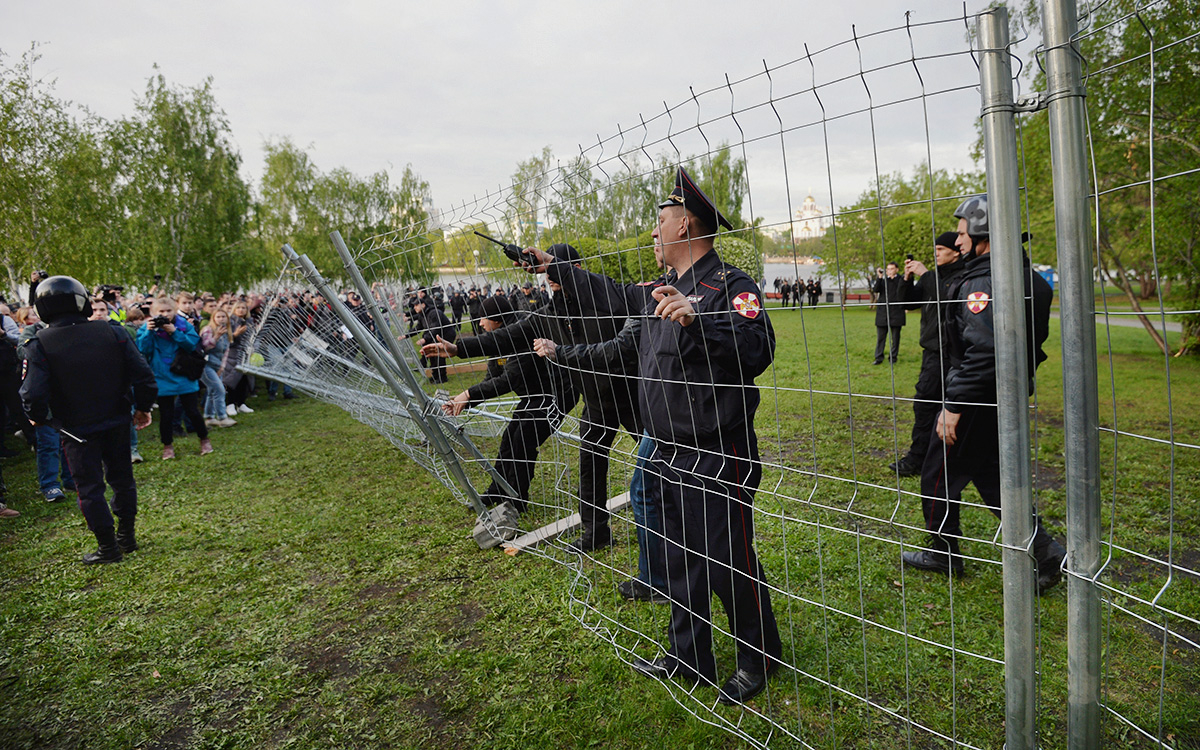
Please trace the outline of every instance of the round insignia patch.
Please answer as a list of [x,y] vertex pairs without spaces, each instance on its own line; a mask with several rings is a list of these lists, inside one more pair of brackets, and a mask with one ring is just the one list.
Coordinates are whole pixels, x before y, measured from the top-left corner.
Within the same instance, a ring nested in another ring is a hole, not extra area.
[[985,292],[973,292],[968,295],[967,302],[967,307],[972,313],[977,314],[984,310],[987,306],[989,302],[989,295]]
[[736,296],[732,301],[733,307],[736,312],[746,318],[753,319],[757,317],[761,311],[761,305],[756,294],[745,292]]

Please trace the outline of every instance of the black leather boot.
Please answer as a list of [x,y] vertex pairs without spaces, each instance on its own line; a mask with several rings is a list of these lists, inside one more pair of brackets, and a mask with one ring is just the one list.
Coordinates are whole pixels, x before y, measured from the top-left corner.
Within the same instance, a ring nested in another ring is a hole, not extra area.
[[122,553],[129,553],[137,550],[139,546],[135,538],[133,521],[118,521],[116,533],[116,541],[119,548]]
[[935,535],[930,538],[928,547],[920,550],[902,552],[902,560],[905,565],[913,568],[957,576],[961,576],[964,571],[964,566],[957,542],[955,538],[945,539]]
[[124,559],[121,549],[118,545],[114,532],[110,529],[105,535],[97,534],[98,549],[94,552],[83,555],[82,562],[86,565],[120,562]]

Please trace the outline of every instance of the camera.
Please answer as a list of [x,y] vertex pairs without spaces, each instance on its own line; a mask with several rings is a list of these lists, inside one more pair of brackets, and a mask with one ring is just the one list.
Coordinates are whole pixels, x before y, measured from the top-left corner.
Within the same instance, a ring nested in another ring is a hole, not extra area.
[[40,281],[46,280],[49,276],[48,271],[39,269],[36,272],[37,279]]
[[160,329],[173,322],[173,321],[170,317],[163,315],[158,315],[151,320],[156,329]]
[[125,288],[121,285],[104,284],[98,286],[95,293],[102,298],[105,302],[112,303],[116,302],[118,298],[118,293],[122,293]]

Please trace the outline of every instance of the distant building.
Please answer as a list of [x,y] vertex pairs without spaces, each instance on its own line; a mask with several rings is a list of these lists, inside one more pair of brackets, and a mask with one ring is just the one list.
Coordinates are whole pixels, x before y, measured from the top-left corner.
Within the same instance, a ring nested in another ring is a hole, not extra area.
[[795,210],[792,225],[792,231],[796,241],[818,238],[824,236],[827,230],[832,224],[831,212],[828,208],[817,205],[814,198],[810,193],[805,199],[801,207]]

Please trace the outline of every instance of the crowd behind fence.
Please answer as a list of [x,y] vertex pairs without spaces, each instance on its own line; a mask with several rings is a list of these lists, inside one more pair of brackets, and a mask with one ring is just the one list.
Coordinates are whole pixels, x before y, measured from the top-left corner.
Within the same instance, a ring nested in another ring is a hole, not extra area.
[[[1155,280],[1194,285],[1158,238],[1196,232],[1185,199],[1200,174],[1196,152],[1159,145],[1155,107],[1181,84],[1157,73],[1195,65],[1197,33],[1173,3],[1104,3],[1080,16],[1070,2],[1045,2],[1038,19],[1045,36],[1029,61],[1014,58],[1003,10],[867,33],[689,95],[584,148],[566,164],[535,160],[522,180],[447,210],[440,234],[420,225],[383,235],[352,251],[333,238],[345,267],[318,269],[289,249],[280,287],[309,286],[330,304],[328,319],[300,329],[267,321],[242,369],[278,379],[345,408],[435,475],[480,520],[476,535],[570,568],[570,611],[630,665],[660,654],[665,608],[624,606],[613,589],[630,584],[648,537],[664,536],[627,503],[640,481],[642,435],[625,430],[596,442],[586,394],[582,413],[550,381],[598,367],[616,387],[638,387],[638,373],[550,357],[543,394],[558,405],[530,417],[516,396],[451,409],[454,394],[414,341],[430,343],[445,329],[430,309],[454,310],[454,297],[505,290],[511,306],[556,280],[515,270],[476,230],[524,247],[571,243],[587,269],[635,286],[660,276],[652,233],[678,165],[689,168],[735,221],[717,237],[716,251],[769,291],[773,279],[763,278],[764,229],[785,240],[799,279],[805,248],[820,247],[817,272],[828,287],[848,290],[892,262],[904,267],[905,236],[916,234],[926,266],[939,233],[956,230],[954,209],[985,187],[944,167],[972,144],[942,142],[944,118],[982,116],[995,288],[996,351],[1003,528],[980,495],[967,492],[961,545],[968,576],[927,576],[902,564],[902,553],[922,549],[927,533],[919,484],[895,465],[909,441],[916,334],[909,334],[898,361],[871,363],[872,312],[838,303],[785,307],[763,298],[777,343],[773,365],[757,379],[762,481],[738,480],[734,489],[757,490],[752,523],[782,641],[781,667],[760,697],[733,707],[720,706],[715,684],[660,680],[685,710],[758,746],[1097,746],[1195,747],[1200,742],[1197,493],[1200,424],[1193,363],[1162,353],[1158,371],[1126,353],[1137,331],[1112,324],[1109,296],[1095,314],[1094,269],[1112,269],[1111,255],[1143,245]],[[1022,252],[1055,259],[1060,325],[1029,401],[1024,318],[1035,314]],[[608,455],[604,495],[614,513],[612,546],[576,542],[560,523],[578,509],[598,451]],[[510,419],[543,420],[548,427],[529,489],[515,490],[496,455],[513,436]],[[1065,585],[1035,595],[1034,509],[1054,536],[1066,542]],[[1112,130],[1111,111],[1099,122],[1083,94],[1100,86],[1121,90],[1128,109],[1146,112],[1145,129]],[[798,196],[815,184],[832,208],[806,215],[823,233],[819,245],[802,242]],[[719,673],[731,671],[739,637],[716,614],[710,618]],[[484,377],[482,356],[449,365],[450,385],[465,387]],[[520,516],[489,511],[489,487],[529,498]],[[584,294],[579,326],[625,319]],[[1136,179],[1112,176],[1113,139],[1128,134],[1124,166]],[[1013,97],[1029,64],[1038,66],[1038,96]],[[894,190],[889,177],[919,162],[915,191]],[[474,313],[447,323],[458,337],[479,333]],[[856,197],[845,173],[865,175],[872,188]],[[1160,323],[1170,314],[1161,285],[1154,311]],[[358,294],[358,305],[339,300],[338,288]],[[875,302],[886,309],[907,304],[885,296]],[[435,279],[436,261],[457,269]],[[1085,55],[1107,53],[1103,66]]]

